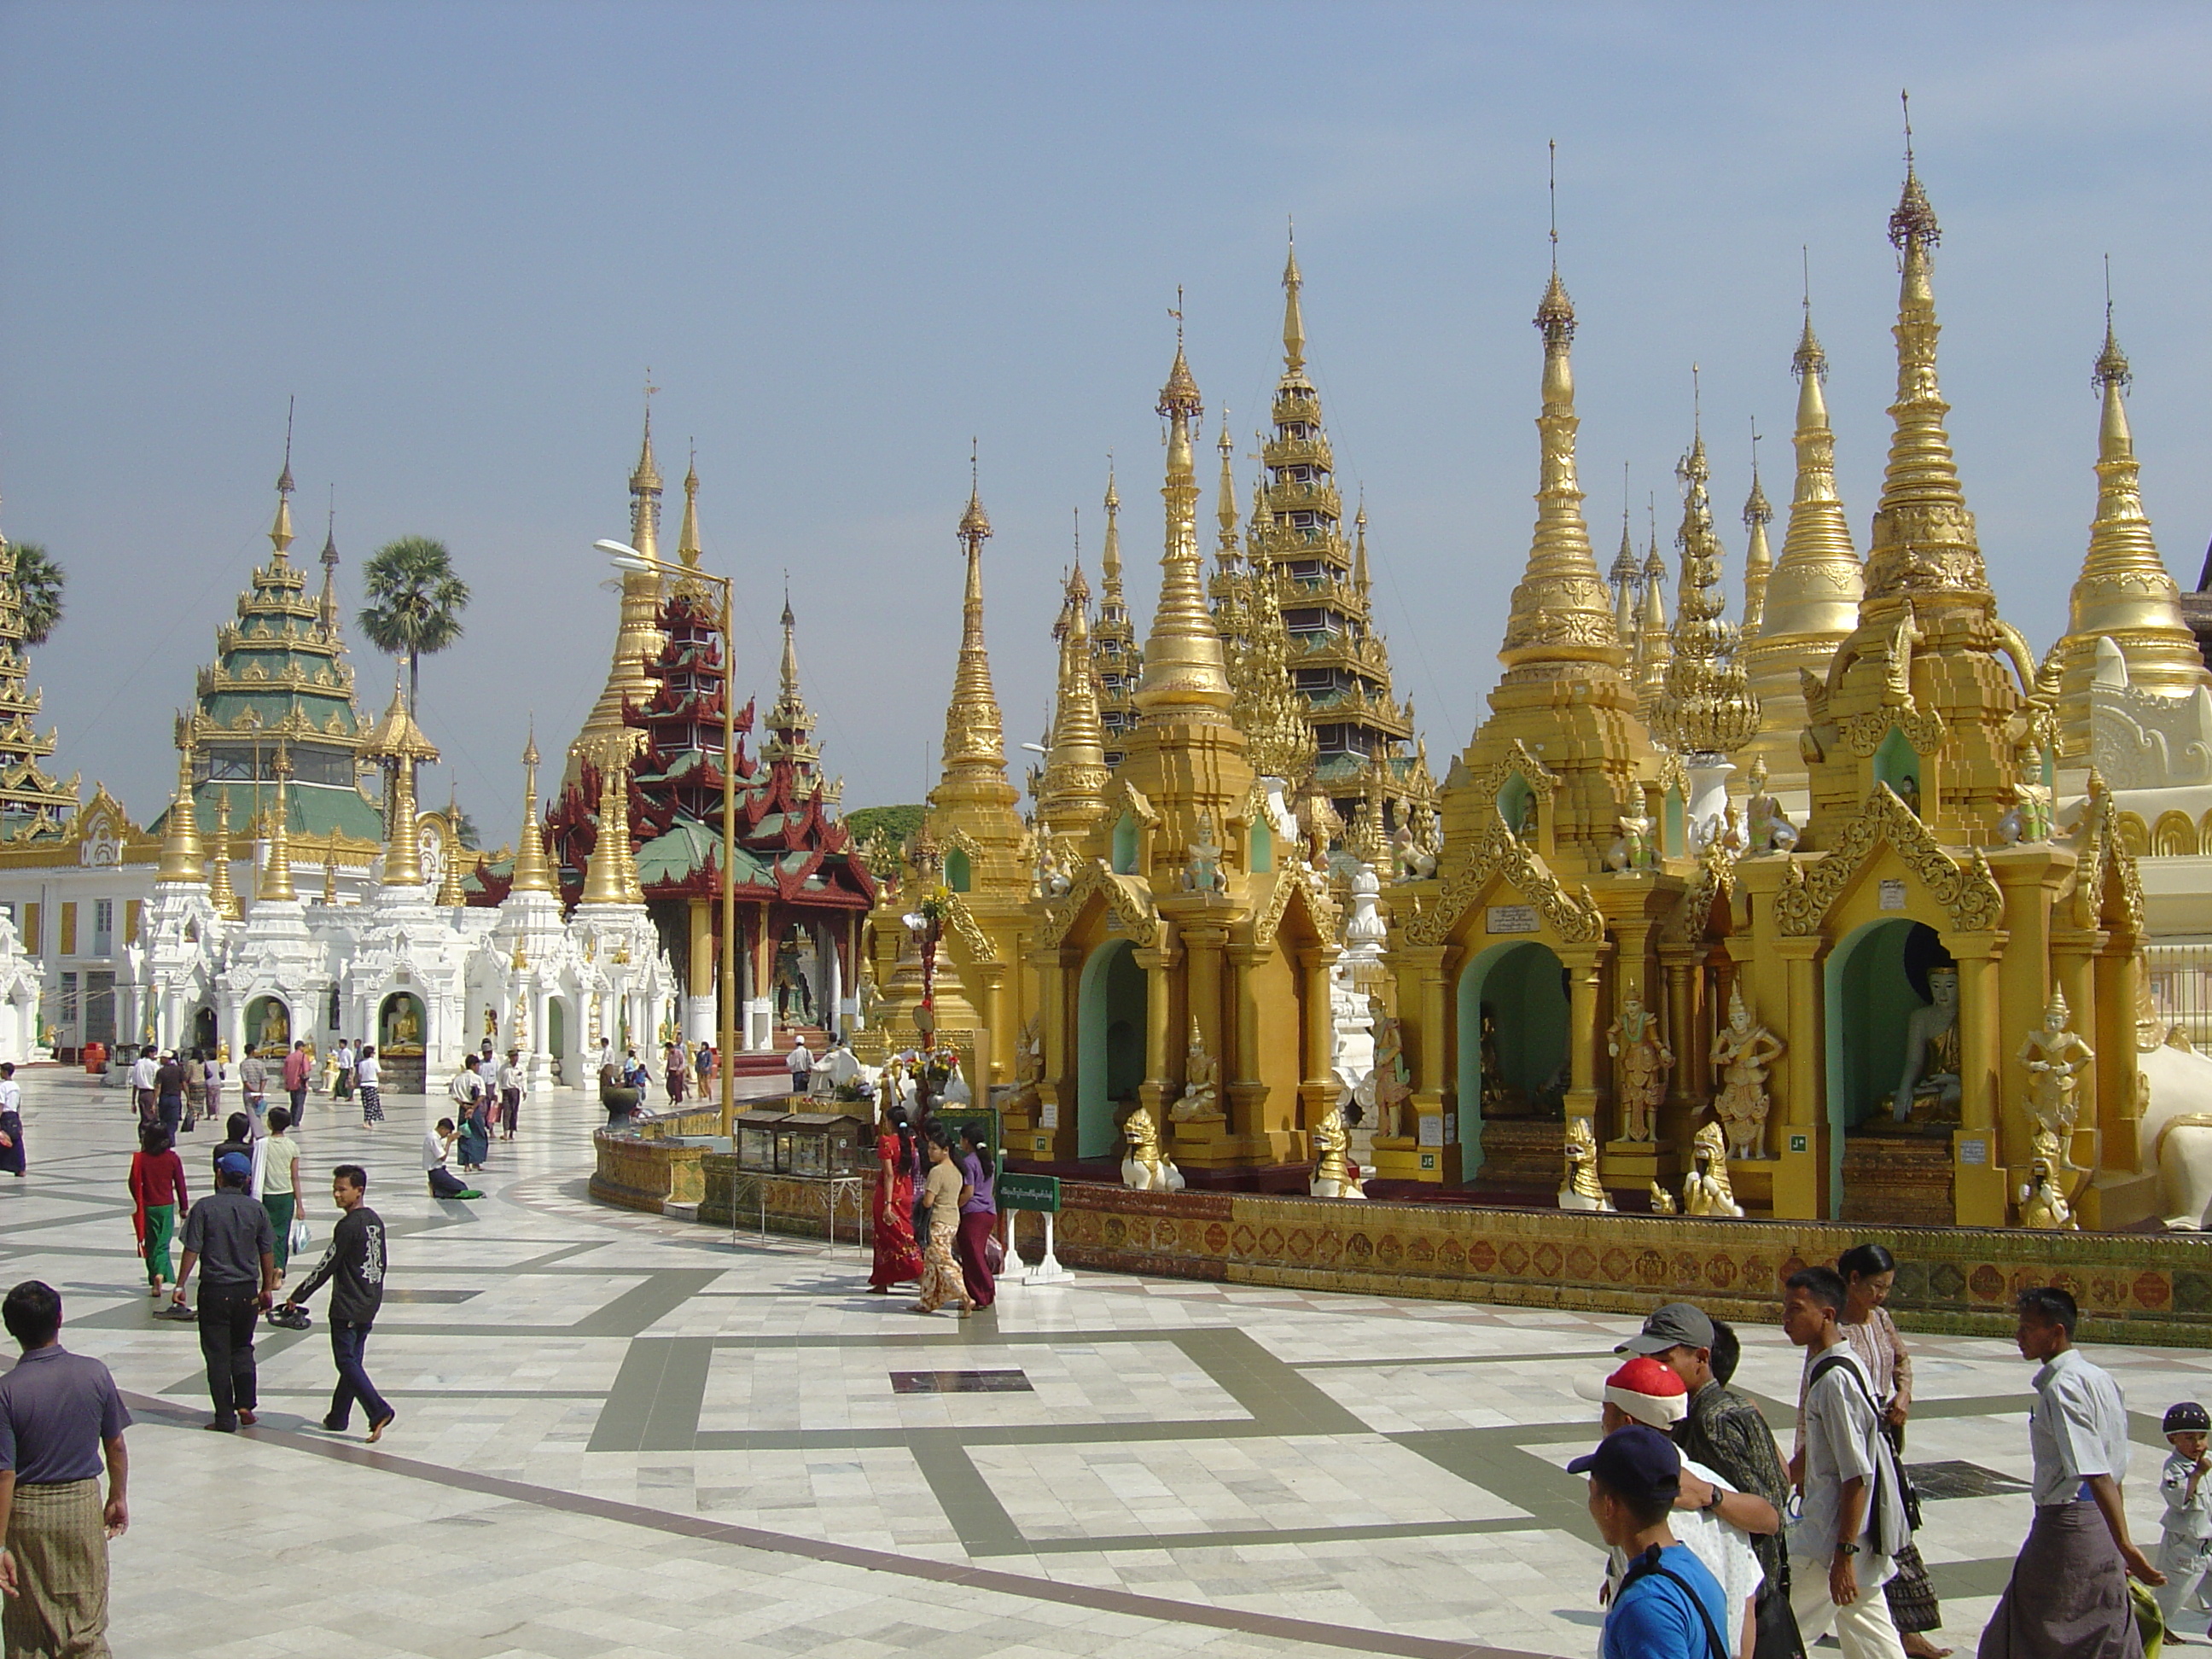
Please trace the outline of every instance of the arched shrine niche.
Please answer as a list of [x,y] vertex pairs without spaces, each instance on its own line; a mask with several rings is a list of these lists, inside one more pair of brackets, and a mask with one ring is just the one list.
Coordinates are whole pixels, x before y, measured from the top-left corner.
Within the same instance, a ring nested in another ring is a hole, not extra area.
[[1569,1006],[1565,970],[1559,957],[1545,944],[1522,940],[1493,945],[1472,958],[1460,975],[1457,1006],[1458,1099],[1462,1170],[1470,1176],[1479,1166],[1485,1119],[1557,1115],[1569,1059]]
[[1136,1097],[1144,1079],[1148,999],[1147,975],[1135,960],[1134,946],[1128,939],[1109,939],[1096,947],[1085,964],[1078,990],[1077,1154],[1081,1159],[1115,1156],[1120,1136],[1118,1117]]

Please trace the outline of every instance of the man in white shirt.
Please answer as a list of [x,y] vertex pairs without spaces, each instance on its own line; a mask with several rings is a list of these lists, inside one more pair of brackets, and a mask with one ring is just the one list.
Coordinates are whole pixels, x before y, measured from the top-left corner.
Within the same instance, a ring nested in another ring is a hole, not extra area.
[[422,1149],[422,1164],[431,1195],[441,1199],[463,1199],[482,1197],[482,1193],[469,1188],[446,1166],[456,1131],[454,1121],[450,1118],[441,1119],[434,1129],[425,1132]]
[[[1755,1598],[1765,1576],[1749,1535],[1777,1533],[1783,1521],[1772,1504],[1756,1494],[1735,1491],[1717,1473],[1686,1457],[1681,1460],[1681,1483],[1667,1522],[1674,1540],[1690,1550],[1721,1586],[1727,1605],[1728,1659],[1747,1659],[1755,1648]],[[1607,1437],[1638,1422],[1667,1434],[1687,1413],[1687,1387],[1674,1370],[1650,1356],[1634,1355],[1595,1388],[1577,1378],[1577,1392],[1602,1401],[1601,1427]],[[1622,1551],[1610,1548],[1604,1598],[1609,1604],[1629,1564]]]
[[155,1091],[158,1066],[157,1051],[154,1045],[149,1044],[142,1048],[130,1071],[129,1084],[140,1117],[142,1128],[151,1127],[158,1121],[156,1114],[157,1099]]
[[1783,1327],[1793,1343],[1816,1353],[1803,1408],[1805,1445],[1802,1513],[1790,1532],[1792,1606],[1807,1650],[1832,1626],[1846,1659],[1903,1659],[1903,1646],[1880,1588],[1893,1573],[1893,1554],[1908,1535],[1899,1475],[1881,1433],[1869,1377],[1839,1328],[1846,1288],[1833,1269],[1813,1267],[1792,1274],[1786,1282]]
[[2056,1287],[2027,1289],[2018,1298],[2017,1345],[2024,1358],[2041,1363],[2032,1382],[2038,1398],[2029,1418],[2034,1517],[2007,1589],[1980,1639],[1978,1659],[2137,1659],[2142,1650],[2125,1580],[2130,1577],[2154,1588],[2166,1580],[2130,1538],[2121,1489],[2131,1445],[2125,1402],[2117,1381],[2072,1348],[2077,1308],[2072,1294]]
[[520,1105],[526,1085],[519,1048],[509,1048],[497,1067],[496,1082],[501,1137],[511,1142],[515,1137]]
[[790,1091],[796,1096],[808,1093],[813,1062],[811,1053],[801,1037],[794,1040],[794,1047],[786,1059],[790,1084]]

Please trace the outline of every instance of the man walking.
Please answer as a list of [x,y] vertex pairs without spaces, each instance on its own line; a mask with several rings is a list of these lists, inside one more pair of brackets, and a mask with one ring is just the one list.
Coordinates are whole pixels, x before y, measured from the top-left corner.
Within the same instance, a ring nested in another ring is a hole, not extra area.
[[2154,1588],[2166,1580],[2130,1538],[2121,1488],[2130,1454],[2130,1430],[2123,1391],[2110,1374],[2087,1361],[2072,1346],[2078,1310],[2072,1294],[2056,1286],[2027,1289],[2018,1297],[2016,1343],[2024,1358],[2040,1363],[2033,1382],[2037,1397],[2029,1419],[2034,1517],[2010,1580],[1979,1641],[1978,1659],[2139,1659],[2142,1645],[2126,1583],[2129,1576]]
[[342,1214],[318,1267],[284,1300],[287,1307],[296,1307],[326,1281],[331,1285],[331,1343],[338,1380],[323,1428],[335,1433],[349,1428],[353,1404],[358,1400],[368,1415],[368,1443],[375,1443],[397,1414],[378,1391],[365,1370],[365,1346],[380,1304],[386,1265],[385,1230],[378,1215],[365,1205],[366,1172],[359,1164],[342,1164],[333,1171],[332,1200]]
[[1725,1659],[1728,1646],[1719,1630],[1727,1617],[1723,1589],[1693,1553],[1674,1539],[1668,1525],[1680,1487],[1680,1452],[1663,1434],[1643,1424],[1632,1424],[1605,1437],[1595,1452],[1568,1462],[1567,1471],[1589,1476],[1588,1508],[1603,1540],[1630,1563],[1606,1616],[1601,1637],[1601,1659]]
[[[1734,1373],[1735,1334],[1691,1304],[1666,1304],[1647,1317],[1644,1329],[1617,1351],[1650,1354],[1681,1378],[1689,1394],[1687,1413],[1670,1431],[1686,1458],[1711,1468],[1738,1492],[1763,1497],[1780,1513],[1787,1514],[1789,1486],[1772,1432],[1753,1400],[1727,1386],[1720,1372]],[[1785,1535],[1752,1534],[1750,1541],[1765,1576],[1757,1605],[1757,1659],[1799,1659],[1800,1645],[1787,1606],[1790,1586]]]
[[305,1040],[295,1042],[283,1065],[283,1076],[295,1127],[303,1127],[305,1103],[312,1073],[312,1064]]
[[258,1124],[266,1121],[267,1068],[258,1055],[249,1049],[240,1066],[239,1076],[246,1108]]
[[793,1048],[786,1058],[790,1092],[796,1097],[809,1093],[813,1064],[811,1054],[803,1037],[796,1037]]
[[[106,1659],[109,1577],[107,1542],[128,1529],[126,1428],[131,1421],[107,1367],[94,1358],[69,1353],[58,1342],[63,1303],[51,1285],[33,1279],[13,1287],[0,1307],[0,1321],[23,1351],[15,1367],[0,1378],[0,1641],[8,1655],[55,1656],[57,1659]],[[108,1485],[104,1505],[98,1482],[104,1462]]]
[[258,1385],[253,1344],[257,1318],[270,1304],[277,1282],[273,1257],[274,1233],[267,1211],[246,1193],[252,1166],[248,1157],[232,1152],[219,1162],[216,1190],[193,1206],[186,1222],[174,1309],[184,1308],[185,1287],[197,1263],[205,1263],[197,1319],[215,1417],[204,1428],[226,1433],[256,1422]]
[[143,1045],[129,1073],[129,1084],[139,1116],[141,1129],[151,1127],[157,1121],[155,1086],[159,1065],[157,1054],[154,1045]]
[[156,1112],[158,1121],[173,1139],[179,1131],[184,1109],[187,1081],[186,1068],[175,1050],[166,1054],[155,1074]]
[[1793,1344],[1815,1352],[1802,1411],[1805,1445],[1802,1516],[1791,1535],[1793,1613],[1808,1649],[1832,1626],[1846,1659],[1903,1659],[1903,1646],[1879,1587],[1895,1571],[1892,1557],[1908,1534],[1899,1477],[1881,1430],[1870,1377],[1839,1328],[1846,1292],[1842,1279],[1830,1267],[1809,1267],[1792,1274],[1785,1284],[1784,1328]]
[[520,1048],[509,1048],[497,1071],[497,1080],[501,1127],[503,1139],[514,1140],[519,1121],[519,1114],[526,1085],[526,1075],[520,1065]]

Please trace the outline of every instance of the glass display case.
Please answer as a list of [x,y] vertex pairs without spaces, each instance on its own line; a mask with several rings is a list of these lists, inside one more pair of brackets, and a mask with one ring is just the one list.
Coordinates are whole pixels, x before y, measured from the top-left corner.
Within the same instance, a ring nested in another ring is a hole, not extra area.
[[815,1178],[852,1176],[865,1164],[869,1120],[845,1113],[788,1113],[769,1109],[741,1113],[737,1121],[737,1152],[739,1170],[750,1173],[779,1174]]

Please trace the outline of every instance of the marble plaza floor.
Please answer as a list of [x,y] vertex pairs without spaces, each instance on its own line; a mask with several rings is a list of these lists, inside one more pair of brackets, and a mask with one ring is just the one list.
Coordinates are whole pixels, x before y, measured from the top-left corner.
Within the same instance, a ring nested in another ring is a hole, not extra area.
[[[211,1435],[193,1328],[150,1320],[123,1190],[132,1120],[120,1094],[57,1068],[26,1073],[30,1178],[0,1180],[0,1281],[41,1276],[64,1293],[69,1345],[106,1359],[132,1400],[132,1529],[115,1547],[114,1650],[125,1659],[191,1656],[598,1659],[695,1655],[945,1656],[1594,1653],[1600,1559],[1568,1460],[1594,1440],[1594,1410],[1571,1385],[1609,1369],[1621,1319],[1081,1273],[1068,1287],[1006,1287],[996,1310],[963,1323],[865,1294],[866,1258],[854,1247],[754,1238],[592,1206],[583,1195],[595,1106],[574,1092],[526,1108],[520,1140],[495,1146],[481,1202],[432,1200],[416,1167],[423,1101],[395,1099],[380,1133],[320,1097],[309,1106],[302,1171],[362,1161],[392,1236],[390,1285],[369,1361],[399,1419],[376,1449],[317,1430],[332,1378],[319,1297],[313,1333],[264,1332],[262,1426],[234,1437]],[[1944,1601],[1946,1639],[1970,1652],[2027,1526],[2026,1366],[2000,1341],[1919,1337],[1911,1461],[1928,1472],[1924,1551]],[[2137,1415],[2130,1505],[2139,1540],[2156,1540],[2157,1414],[2176,1398],[2212,1398],[2212,1359],[2196,1351],[2103,1348]],[[1786,1433],[1798,1362],[1777,1330],[1749,1330],[1741,1375]],[[181,1146],[196,1192],[216,1135],[204,1126]],[[331,1220],[325,1186],[309,1187],[319,1242]],[[972,1393],[936,1373],[996,1374]]]

